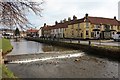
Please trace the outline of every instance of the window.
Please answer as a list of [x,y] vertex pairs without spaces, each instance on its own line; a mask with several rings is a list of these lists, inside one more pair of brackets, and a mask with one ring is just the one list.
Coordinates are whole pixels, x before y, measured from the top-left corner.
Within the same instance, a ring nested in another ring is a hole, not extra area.
[[105,25],[105,31],[110,31],[110,26],[109,25]]
[[100,25],[95,25],[95,27],[96,29],[100,28]]
[[114,29],[112,25],[111,28],[112,31]]
[[89,34],[87,30],[86,33],[87,36]]
[[80,34],[79,31],[77,36],[80,37]]
[[74,29],[74,23],[72,26],[72,29]]
[[81,33],[81,37],[83,37],[83,33]]
[[91,32],[91,37],[94,37],[94,32]]
[[120,30],[120,26],[118,26],[118,30]]

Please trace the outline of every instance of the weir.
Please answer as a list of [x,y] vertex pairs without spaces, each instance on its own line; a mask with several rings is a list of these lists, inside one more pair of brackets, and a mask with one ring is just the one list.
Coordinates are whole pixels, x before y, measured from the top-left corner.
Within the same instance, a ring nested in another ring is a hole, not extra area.
[[30,54],[16,55],[10,55],[5,58],[5,63],[8,64],[14,64],[23,63],[27,63],[39,61],[44,61],[56,59],[62,59],[69,58],[80,57],[84,56],[84,53],[76,53],[72,54],[74,53],[65,54],[61,53],[63,54],[55,54],[57,53],[53,54],[47,54],[47,55],[43,53],[39,54]]

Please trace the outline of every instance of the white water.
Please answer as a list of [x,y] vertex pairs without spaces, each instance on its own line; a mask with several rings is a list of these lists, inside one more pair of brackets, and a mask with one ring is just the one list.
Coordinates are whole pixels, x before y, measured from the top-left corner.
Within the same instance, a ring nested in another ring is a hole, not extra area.
[[32,59],[26,60],[14,61],[8,63],[11,63],[17,64],[20,63],[29,63],[39,61],[45,61],[54,59],[58,59],[71,58],[77,57],[84,56],[84,53],[78,53],[74,54],[67,54],[59,55],[55,57],[47,57],[39,59]]

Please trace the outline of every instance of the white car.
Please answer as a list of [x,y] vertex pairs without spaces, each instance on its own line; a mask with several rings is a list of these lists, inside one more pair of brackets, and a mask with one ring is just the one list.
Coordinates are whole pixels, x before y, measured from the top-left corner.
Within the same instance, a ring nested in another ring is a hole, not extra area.
[[113,41],[120,41],[120,33],[118,31],[118,33],[114,35],[113,39],[115,40]]

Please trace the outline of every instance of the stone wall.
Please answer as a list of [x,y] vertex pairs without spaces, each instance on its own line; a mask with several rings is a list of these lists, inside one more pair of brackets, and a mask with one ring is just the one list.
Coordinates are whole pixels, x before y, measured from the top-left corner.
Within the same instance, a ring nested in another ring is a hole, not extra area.
[[0,64],[3,64],[2,53],[2,49],[0,49]]

